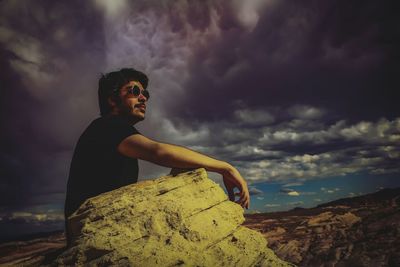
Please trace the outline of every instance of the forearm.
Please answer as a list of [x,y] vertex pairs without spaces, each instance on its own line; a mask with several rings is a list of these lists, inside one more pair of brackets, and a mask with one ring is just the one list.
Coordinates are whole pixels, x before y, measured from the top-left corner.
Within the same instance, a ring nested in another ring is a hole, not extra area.
[[200,168],[204,168],[208,171],[216,172],[225,177],[229,177],[238,185],[244,185],[245,182],[236,169],[228,163],[213,158],[180,146],[157,142],[141,135],[133,135],[123,140],[119,145],[117,149],[123,155],[128,157],[135,158],[152,162],[156,164],[171,168],[187,169]]
[[141,135],[133,135],[123,140],[119,145],[117,149],[123,155],[128,157],[140,159],[152,162],[166,167],[183,169],[204,168],[208,171],[220,173],[223,177],[223,181],[227,190],[230,200],[235,201],[235,194],[233,190],[236,186],[240,191],[240,199],[236,202],[243,207],[249,208],[250,199],[247,184],[236,168],[227,163],[180,146],[156,142]]
[[192,168],[204,168],[208,171],[215,172],[222,174],[234,168],[231,165],[223,161],[217,160],[213,158],[180,146],[162,143],[159,143],[159,146],[157,150],[157,154],[152,161],[157,164],[168,167],[173,168],[189,169]]

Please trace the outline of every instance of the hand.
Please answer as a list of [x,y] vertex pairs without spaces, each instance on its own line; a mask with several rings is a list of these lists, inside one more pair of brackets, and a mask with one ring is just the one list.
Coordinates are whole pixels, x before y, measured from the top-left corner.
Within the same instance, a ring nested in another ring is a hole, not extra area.
[[223,181],[228,193],[228,196],[230,200],[235,202],[235,198],[235,194],[233,190],[236,186],[238,188],[240,192],[238,194],[240,197],[238,201],[236,201],[236,202],[244,208],[248,209],[250,204],[250,200],[249,193],[246,181],[244,180],[240,174],[236,169],[232,167],[223,173]]

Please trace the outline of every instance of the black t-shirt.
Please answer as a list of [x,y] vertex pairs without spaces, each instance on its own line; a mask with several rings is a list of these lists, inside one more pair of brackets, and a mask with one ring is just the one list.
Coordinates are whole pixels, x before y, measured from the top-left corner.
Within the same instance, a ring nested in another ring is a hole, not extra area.
[[87,199],[105,192],[110,191],[129,184],[137,182],[138,176],[138,160],[124,156],[117,151],[117,146],[127,137],[134,134],[140,134],[133,125],[123,118],[115,115],[111,115],[94,120],[83,133],[80,137],[75,149],[70,168],[65,205],[65,218],[67,219],[72,213],[76,211],[83,202]]

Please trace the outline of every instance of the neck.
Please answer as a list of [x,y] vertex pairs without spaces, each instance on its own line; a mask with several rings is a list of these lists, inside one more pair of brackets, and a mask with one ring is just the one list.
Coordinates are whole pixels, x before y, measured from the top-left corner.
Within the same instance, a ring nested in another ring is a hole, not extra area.
[[116,112],[112,112],[107,116],[117,116],[124,120],[128,121],[130,124],[134,125],[140,121],[140,120],[131,116],[125,115],[126,114],[121,114]]

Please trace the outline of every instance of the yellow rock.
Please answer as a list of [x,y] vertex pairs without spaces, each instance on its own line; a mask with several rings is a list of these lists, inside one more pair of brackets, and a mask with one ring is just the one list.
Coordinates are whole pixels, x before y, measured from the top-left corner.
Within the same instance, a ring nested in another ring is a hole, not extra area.
[[145,181],[127,186],[108,192],[87,200],[68,220],[69,228],[72,232],[74,246],[58,257],[54,265],[99,266],[239,266],[293,266],[281,260],[268,248],[266,240],[260,233],[240,225],[244,222],[243,211],[241,206],[229,200],[220,186],[208,178],[205,169],[199,169],[173,176],[164,176],[151,181]]

